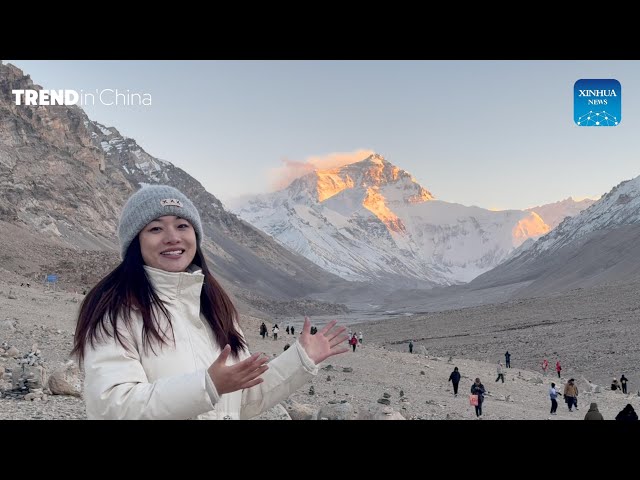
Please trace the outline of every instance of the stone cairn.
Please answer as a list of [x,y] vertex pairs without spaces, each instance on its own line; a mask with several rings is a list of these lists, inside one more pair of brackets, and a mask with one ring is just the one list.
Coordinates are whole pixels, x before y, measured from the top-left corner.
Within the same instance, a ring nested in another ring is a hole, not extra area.
[[11,386],[0,393],[7,398],[30,400],[28,401],[46,401],[50,392],[45,388],[46,382],[46,367],[40,351],[35,343],[29,352],[21,357],[18,350],[14,347],[9,348],[6,352],[6,356],[10,356],[16,359],[17,363],[16,367],[12,369],[6,369],[1,378]]

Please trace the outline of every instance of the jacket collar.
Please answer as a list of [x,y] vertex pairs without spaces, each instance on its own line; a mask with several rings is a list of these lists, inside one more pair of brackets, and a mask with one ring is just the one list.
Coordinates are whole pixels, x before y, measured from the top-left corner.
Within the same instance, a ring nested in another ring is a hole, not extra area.
[[143,267],[151,284],[158,295],[167,299],[175,299],[181,296],[194,296],[199,298],[204,282],[204,276],[202,273],[201,268],[193,264],[184,272],[169,272],[144,265]]

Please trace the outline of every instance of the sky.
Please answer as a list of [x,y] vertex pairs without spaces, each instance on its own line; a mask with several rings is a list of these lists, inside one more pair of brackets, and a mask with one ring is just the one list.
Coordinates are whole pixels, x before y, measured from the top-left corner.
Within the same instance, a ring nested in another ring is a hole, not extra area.
[[[125,60],[4,60],[19,67],[43,88],[94,92],[108,89],[140,94],[151,101],[151,105],[102,105],[99,101],[83,107],[90,119],[117,128],[122,135],[132,138],[150,154],[184,169],[224,203],[241,196],[272,191],[311,167],[337,165],[377,152],[412,176],[438,200],[491,209],[524,209],[566,199],[598,198],[621,182],[640,175],[640,61],[500,60],[286,60],[167,60],[157,61]],[[615,79],[621,84],[621,120],[616,127],[578,127],[574,121],[574,84],[581,79]]]

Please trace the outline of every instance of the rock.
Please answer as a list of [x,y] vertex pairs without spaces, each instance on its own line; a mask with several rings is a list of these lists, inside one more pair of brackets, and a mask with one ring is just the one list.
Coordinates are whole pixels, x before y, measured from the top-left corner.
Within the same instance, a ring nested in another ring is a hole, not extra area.
[[406,420],[399,412],[394,411],[391,407],[387,406],[382,406],[374,404],[366,408],[361,410],[357,418],[360,420]]
[[324,418],[331,420],[350,420],[354,418],[354,411],[353,406],[349,403],[340,403],[338,404],[330,404],[322,407],[318,412],[316,417],[317,419]]
[[53,372],[49,378],[47,384],[48,389],[52,392],[53,395],[68,395],[78,397],[82,397],[82,392],[81,381],[79,377],[79,370],[74,361],[69,361],[61,368]]
[[277,404],[277,405],[255,417],[251,420],[290,420],[292,419],[287,410],[282,404]]
[[[8,330],[13,332],[16,328],[16,322],[11,320],[5,320],[0,322],[0,329]],[[3,346],[6,350],[7,346],[4,345]]]
[[19,350],[15,347],[13,346],[11,347],[10,347],[6,353],[7,356],[15,358],[19,356],[20,354]]
[[283,402],[284,407],[292,420],[311,420],[316,418],[317,408],[312,405],[299,403],[293,400],[289,399]]

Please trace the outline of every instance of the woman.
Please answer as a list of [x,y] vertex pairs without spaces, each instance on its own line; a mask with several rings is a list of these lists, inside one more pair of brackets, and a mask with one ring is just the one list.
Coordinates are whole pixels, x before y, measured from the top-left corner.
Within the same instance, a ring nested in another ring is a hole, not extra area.
[[129,198],[121,215],[118,232],[122,262],[90,291],[81,305],[72,351],[78,358],[85,371],[84,396],[88,419],[236,419],[253,417],[277,404],[318,373],[318,364],[327,358],[349,350],[343,344],[345,327],[337,327],[334,320],[312,337],[308,317],[298,340],[291,347],[267,364],[267,358],[260,354],[249,354],[246,342],[238,323],[238,314],[228,295],[210,273],[201,249],[203,233],[200,217],[193,203],[177,189],[167,186],[158,185],[144,187]]
[[482,416],[482,404],[484,399],[484,395],[486,392],[485,388],[478,377],[477,377],[471,387],[471,394],[477,395],[478,399],[477,405],[475,405],[475,412],[478,419]]

